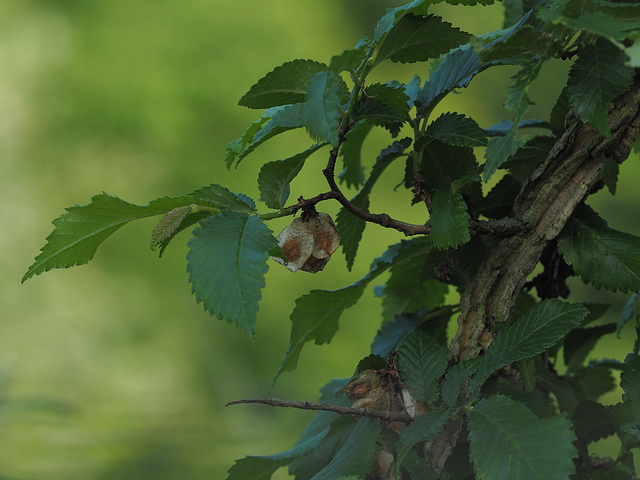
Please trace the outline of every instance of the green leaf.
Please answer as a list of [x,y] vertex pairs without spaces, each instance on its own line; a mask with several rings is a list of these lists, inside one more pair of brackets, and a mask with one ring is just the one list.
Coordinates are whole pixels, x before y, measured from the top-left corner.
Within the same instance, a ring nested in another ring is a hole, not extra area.
[[262,289],[265,285],[264,276],[268,268],[266,262],[269,256],[268,251],[278,245],[276,240],[261,219],[243,212],[234,212],[224,211],[202,221],[188,244],[190,249],[187,255],[189,278],[198,303],[202,301],[206,310],[229,322],[234,322],[253,338],[255,334],[255,321]]
[[530,102],[527,92],[531,84],[538,76],[542,63],[541,58],[535,58],[527,64],[511,79],[516,82],[507,89],[507,101],[504,107],[514,112],[513,123],[511,128],[505,137],[492,138],[489,142],[485,155],[486,159],[484,175],[485,183],[505,161],[521,146],[527,141],[526,137],[516,139],[515,136],[519,125],[523,117],[529,106]]
[[441,411],[436,410],[426,412],[418,417],[401,432],[398,447],[398,452],[396,468],[397,473],[404,459],[414,445],[434,437],[443,430],[450,416],[450,410]]
[[226,164],[228,169],[235,161],[237,167],[241,160],[251,153],[259,146],[271,138],[284,132],[304,126],[301,115],[302,104],[298,103],[281,107],[274,107],[266,110],[259,120],[251,124],[240,138],[226,145],[227,151]]
[[640,399],[640,357],[635,356],[627,359],[624,363],[620,381],[620,385],[624,392],[623,398],[625,401],[632,400],[636,400]]
[[266,108],[283,105],[299,103],[305,100],[308,85],[312,77],[318,73],[326,70],[327,66],[317,61],[297,59],[286,63],[276,68],[258,81],[239,101],[239,105],[257,109]]
[[197,203],[193,196],[167,197],[157,199],[144,206],[140,206],[128,203],[116,197],[103,193],[92,197],[89,205],[68,207],[65,214],[53,221],[55,227],[53,231],[47,238],[47,242],[33,263],[22,278],[22,283],[31,277],[56,268],[66,268],[87,263],[92,259],[99,245],[108,237],[124,225],[131,221],[157,215],[163,214],[173,209]]
[[387,9],[385,14],[378,22],[375,28],[374,33],[373,44],[377,43],[391,31],[398,21],[402,19],[404,15],[408,14],[425,15],[434,0],[415,0],[405,5],[398,7]]
[[400,346],[397,360],[399,375],[411,395],[416,401],[430,404],[436,401],[439,396],[440,391],[438,383],[446,368],[449,356],[448,348],[437,343],[437,341],[420,330],[415,330],[404,338]]
[[615,434],[617,427],[614,416],[609,412],[605,406],[595,401],[588,400],[579,404],[574,411],[571,416],[574,429],[579,441],[585,445],[609,436]]
[[197,190],[191,193],[190,195],[200,202],[202,202],[220,209],[227,210],[250,213],[255,212],[255,207],[251,205],[240,196],[217,184],[210,184],[210,185]]
[[[348,270],[351,271],[357,254],[359,244],[366,226],[366,221],[354,215],[344,208],[341,208],[336,217],[336,224],[339,235],[343,253],[344,253]],[[369,210],[369,199],[367,195],[360,197],[356,197],[350,201],[353,205],[365,211]]]
[[409,99],[402,87],[385,84],[374,84],[367,87],[366,92],[354,109],[352,116],[352,121],[357,122],[366,119],[389,130],[393,138],[397,136],[402,126],[408,119],[409,103]]
[[[427,138],[428,144],[422,152],[422,160],[419,168],[426,172],[424,180],[427,191],[451,189],[457,193],[467,184],[480,181],[479,168],[473,153],[473,149],[469,147],[459,147],[446,144],[437,140]],[[421,142],[415,149],[420,150]]]
[[296,300],[296,305],[291,315],[292,326],[290,343],[284,359],[274,379],[274,383],[282,372],[290,371],[296,368],[298,360],[305,343],[314,340],[317,345],[329,343],[338,329],[338,321],[344,310],[355,304],[361,296],[366,286],[371,281],[389,268],[398,256],[402,254],[405,249],[410,249],[418,239],[410,241],[404,241],[390,246],[382,256],[374,260],[368,273],[355,283],[347,287],[335,291],[314,290]]
[[469,45],[455,50],[447,54],[439,65],[437,69],[424,84],[422,88],[418,93],[416,97],[415,104],[418,118],[422,118],[426,117],[438,101],[455,88],[462,88],[466,87],[474,76],[490,65],[483,65],[477,55]]
[[597,34],[613,42],[621,42],[629,36],[630,32],[637,31],[640,27],[640,22],[635,20],[624,20],[602,11],[598,11],[591,13],[584,13],[578,18],[570,18],[548,10],[544,8],[540,8],[538,12],[538,17],[554,24],[561,24],[577,31],[584,31]]
[[376,59],[376,64],[388,59],[394,62],[407,63],[420,62],[435,58],[468,41],[472,36],[459,30],[435,15],[423,16],[408,14],[397,21],[384,40],[379,48]]
[[391,350],[396,348],[402,338],[412,330],[419,323],[419,318],[415,315],[400,315],[394,320],[383,325],[378,331],[372,343],[371,348],[371,353],[385,357],[389,354]]
[[[361,190],[351,201],[352,204],[363,210],[367,211],[369,206],[369,196],[373,187],[386,169],[393,161],[401,156],[411,143],[411,138],[405,138],[394,142],[388,147],[382,150],[375,163],[367,180]],[[336,218],[337,228],[340,236],[342,248],[347,262],[347,267],[350,271],[353,265],[357,251],[366,223],[365,221],[355,216],[344,208],[341,208]]]
[[480,361],[480,357],[475,357],[456,364],[448,371],[442,386],[442,396],[444,401],[448,406],[453,407],[457,404],[460,391],[464,383],[473,373],[477,371],[478,365]]
[[575,329],[568,334],[564,344],[564,361],[568,372],[574,372],[580,369],[588,355],[590,354],[598,340],[605,334],[616,332],[616,324],[610,324],[600,325],[595,327]]
[[310,81],[308,90],[305,101],[302,106],[302,116],[303,122],[312,138],[318,140],[327,142],[334,146],[338,146],[338,127],[340,119],[340,99],[338,93],[339,87],[338,83],[340,79],[331,70],[325,70],[314,75]]
[[524,54],[543,54],[549,47],[551,40],[547,33],[530,25],[525,24],[521,26],[510,35],[506,35],[497,41],[493,42],[485,48],[477,52],[480,58],[484,62],[489,62],[502,59],[512,58]]
[[640,290],[640,238],[612,229],[590,208],[585,205],[576,209],[573,215],[560,234],[558,241],[558,250],[566,262],[573,267],[574,271],[585,283],[589,283],[596,288],[602,287],[614,292],[618,290],[624,292]]
[[[336,418],[336,414],[329,412],[319,412],[314,419],[314,420],[321,415],[327,414],[333,419],[330,423],[330,432],[320,443],[314,450],[307,455],[293,460],[289,468],[289,474],[293,476],[298,480],[309,480],[327,466],[334,457],[337,451],[344,445],[355,428],[357,422],[354,417],[340,416]],[[323,429],[322,422],[317,427]]]
[[459,114],[449,112],[443,114],[431,123],[426,130],[426,134],[443,142],[450,145],[459,146],[477,147],[487,145],[487,140],[486,135],[476,122],[469,118]]
[[272,455],[266,456],[249,456],[235,461],[234,465],[229,470],[227,480],[268,480],[277,469],[290,463],[293,459],[298,458],[311,452],[317,447],[320,442],[329,432],[329,427],[327,427],[312,436],[299,443],[293,448],[287,451]]
[[469,221],[470,217],[467,211],[467,206],[461,194],[456,192],[451,189],[446,190],[436,190],[432,196],[432,209],[430,221],[431,225],[431,232],[430,236],[435,247],[439,249],[445,249],[463,244],[470,240],[469,225]]
[[287,201],[289,194],[289,185],[302,168],[307,158],[326,144],[316,144],[303,152],[284,160],[275,161],[264,164],[259,173],[258,178],[258,185],[261,195],[261,199],[268,207],[272,208],[281,209]]
[[468,418],[470,449],[470,457],[474,464],[476,471],[483,480],[501,480],[505,478],[552,480],[565,480],[576,470],[572,460],[578,454],[572,442],[576,439],[569,421],[563,416],[538,419],[526,406],[507,397],[497,395],[483,400],[475,405]]
[[296,305],[291,315],[292,328],[290,344],[285,357],[276,375],[276,379],[283,371],[291,371],[295,369],[304,344],[313,340],[318,345],[330,342],[338,329],[338,321],[344,310],[354,305],[360,298],[364,290],[364,284],[355,284],[343,289],[334,291],[314,290],[296,300]]
[[[177,207],[173,209],[163,216],[152,232],[150,247],[153,251],[158,246],[162,244],[161,253],[173,236],[180,231],[184,223],[186,217],[190,215],[196,215],[200,212],[197,205],[192,204],[187,206]],[[198,215],[198,221],[204,217]],[[206,216],[211,213],[205,213]]]
[[422,273],[422,268],[432,248],[430,237],[425,237],[423,242],[413,242],[413,247],[402,250],[402,257],[397,257],[391,269],[391,273],[385,285],[381,286],[383,297],[383,322],[393,321],[397,314],[415,312],[423,307],[432,309],[442,304],[448,287],[434,280],[424,280]]
[[369,474],[376,459],[375,452],[378,448],[377,442],[381,429],[376,419],[363,417],[358,422],[355,428],[347,440],[337,452],[328,465],[311,478],[314,480],[333,480],[340,477],[353,475],[362,478]]
[[565,303],[555,299],[549,299],[536,304],[526,315],[518,319],[505,330],[499,333],[487,350],[486,354],[481,358],[477,374],[471,382],[470,390],[475,391],[492,372],[506,365],[528,357],[541,353],[556,343],[570,331],[579,325],[589,312],[583,305]]
[[570,103],[575,113],[585,122],[591,123],[595,129],[605,136],[611,135],[607,122],[608,112],[611,100],[628,89],[632,81],[633,69],[624,65],[627,55],[609,42],[600,38],[595,45],[587,46],[582,49],[578,58],[571,69],[567,83],[567,91]]
[[328,68],[335,73],[339,73],[343,71],[356,71],[358,68],[366,58],[367,54],[367,42],[364,38],[359,41],[357,46],[352,49],[343,51],[341,54],[333,56],[330,61]]
[[340,182],[346,184],[347,188],[356,188],[361,186],[365,182],[364,171],[361,160],[363,143],[373,127],[373,123],[367,121],[363,121],[356,124],[347,134],[344,143],[340,146],[339,156],[343,157],[343,163],[344,167],[338,176]]
[[516,131],[511,129],[504,137],[494,137],[489,139],[485,155],[486,160],[484,178],[486,182],[499,167],[513,155],[529,140],[526,136],[518,139],[515,138]]

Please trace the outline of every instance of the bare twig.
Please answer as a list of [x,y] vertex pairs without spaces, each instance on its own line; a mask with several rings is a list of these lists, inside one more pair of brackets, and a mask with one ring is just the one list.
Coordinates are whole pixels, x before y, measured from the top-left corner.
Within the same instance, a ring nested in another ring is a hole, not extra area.
[[241,399],[228,402],[225,406],[240,404],[263,404],[275,407],[281,407],[294,408],[306,410],[312,410],[329,411],[343,415],[363,416],[377,418],[389,422],[395,422],[410,423],[414,420],[408,413],[404,412],[383,411],[366,408],[343,407],[329,404],[314,403],[303,401],[287,401],[274,398],[250,398],[248,399]]

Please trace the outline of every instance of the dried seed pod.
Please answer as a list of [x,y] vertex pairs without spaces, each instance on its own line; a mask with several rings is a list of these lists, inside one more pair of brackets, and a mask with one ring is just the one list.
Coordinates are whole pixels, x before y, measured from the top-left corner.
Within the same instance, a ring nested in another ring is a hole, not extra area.
[[276,261],[284,265],[292,272],[299,270],[315,273],[322,270],[340,244],[337,230],[330,216],[325,213],[316,213],[318,214],[296,218],[278,235],[277,239],[287,261],[274,257]]

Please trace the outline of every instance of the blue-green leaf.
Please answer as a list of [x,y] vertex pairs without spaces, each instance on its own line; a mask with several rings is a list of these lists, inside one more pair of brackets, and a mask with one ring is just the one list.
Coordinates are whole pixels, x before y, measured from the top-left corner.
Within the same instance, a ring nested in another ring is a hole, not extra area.
[[347,440],[336,453],[328,465],[310,479],[312,480],[332,480],[353,475],[358,477],[363,478],[370,473],[376,459],[375,452],[378,448],[377,441],[381,432],[381,429],[376,419],[363,417],[358,422],[355,428]]
[[425,412],[421,415],[404,429],[401,433],[398,446],[398,455],[397,459],[396,472],[398,471],[404,459],[414,445],[418,443],[423,442],[433,437],[443,430],[450,416],[450,410],[441,411],[437,410]]
[[468,418],[470,449],[470,457],[479,476],[484,480],[501,480],[506,478],[524,480],[565,480],[576,470],[572,459],[578,455],[573,442],[577,439],[571,428],[571,424],[563,415],[546,418],[538,418],[523,404],[504,396],[497,395],[482,400],[475,405]]
[[189,242],[188,265],[189,279],[198,302],[203,302],[205,309],[223,319],[237,324],[251,337],[255,337],[255,321],[262,289],[265,285],[264,276],[268,268],[266,264],[270,250],[276,247],[277,241],[260,218],[241,212],[224,211],[202,221]]
[[237,167],[241,160],[242,160],[259,146],[271,138],[282,133],[293,129],[302,127],[303,123],[301,115],[302,104],[300,103],[279,107],[274,107],[266,110],[260,118],[246,129],[242,136],[234,141],[227,144],[226,167],[230,168],[233,164]]
[[235,461],[234,465],[229,470],[227,480],[269,480],[277,469],[287,465],[293,460],[311,452],[329,432],[329,426],[297,444],[291,449],[277,454],[266,456],[248,456]]
[[313,76],[309,82],[309,86],[305,101],[302,106],[302,117],[304,124],[312,138],[321,141],[325,141],[336,147],[338,144],[338,127],[340,119],[340,113],[339,109],[340,103],[339,92],[339,77],[330,70],[325,70],[320,72]]

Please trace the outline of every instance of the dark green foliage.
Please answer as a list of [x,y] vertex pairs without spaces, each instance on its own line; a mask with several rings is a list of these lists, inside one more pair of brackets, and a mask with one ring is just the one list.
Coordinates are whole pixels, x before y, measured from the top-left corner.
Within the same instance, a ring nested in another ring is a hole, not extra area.
[[264,287],[264,275],[268,268],[265,262],[269,256],[268,252],[276,246],[276,242],[269,230],[259,218],[242,212],[221,212],[202,221],[189,242],[190,251],[187,257],[189,278],[198,302],[202,301],[206,309],[220,318],[235,322],[250,336],[255,336],[255,320],[262,288]]
[[[236,324],[252,338],[271,255],[283,264],[305,253],[310,272],[319,273],[338,245],[332,223],[318,220],[324,201],[338,201],[341,206],[336,222],[347,270],[352,270],[362,242],[377,242],[376,229],[391,228],[410,238],[391,244],[361,279],[307,292],[294,302],[289,346],[275,378],[297,367],[305,345],[331,343],[352,307],[371,289],[380,298],[381,318],[370,318],[376,332],[369,355],[348,371],[368,380],[357,393],[348,379],[331,381],[322,388],[320,401],[348,408],[353,400],[412,416],[402,422],[373,419],[364,411],[349,412],[358,418],[326,411],[317,413],[292,450],[268,456],[246,456],[230,468],[228,480],[268,479],[283,466],[298,480],[385,478],[422,479],[571,479],[635,478],[634,459],[640,447],[640,332],[637,300],[640,289],[640,238],[611,228],[584,200],[603,186],[616,195],[621,164],[639,134],[634,123],[615,124],[628,109],[637,122],[640,11],[634,3],[599,0],[505,0],[505,29],[474,37],[430,12],[433,0],[418,0],[386,11],[369,38],[330,58],[329,65],[312,60],[293,60],[273,69],[251,87],[238,103],[253,109],[265,109],[240,137],[227,145],[226,166],[230,169],[273,137],[303,127],[316,144],[301,152],[262,164],[257,179],[259,202],[214,183],[183,196],[160,198],[140,207],[103,193],[94,197],[89,205],[71,207],[53,223],[56,227],[22,281],[43,272],[87,263],[108,236],[130,221],[160,215],[150,245],[163,251],[177,234],[196,225],[188,241],[187,268],[196,298],[214,316]],[[479,73],[498,66],[509,66],[503,96],[507,117],[488,126],[458,111],[432,115],[449,93],[467,87]],[[617,325],[604,316],[610,305],[561,302],[570,293],[566,279],[575,275],[593,288],[632,293]],[[529,118],[530,91],[550,60],[566,62],[568,74],[545,104],[555,106],[539,118]],[[593,348],[608,333],[625,334],[634,320],[637,338],[632,350],[614,359],[598,359]],[[409,190],[404,197],[415,223],[389,216],[375,196],[390,183]],[[321,167],[314,165],[318,188],[292,194],[292,184],[310,156],[323,148],[327,159]],[[392,78],[373,82],[371,72],[426,61],[407,84]],[[595,458],[589,444],[616,434],[622,440],[618,459]],[[296,232],[278,244],[266,222],[298,213]],[[363,156],[364,143],[381,134],[386,146],[374,161]],[[622,402],[606,406],[599,399],[621,387]],[[400,159],[405,178],[389,178],[388,168]],[[493,1],[449,0],[454,5],[487,5]],[[357,190],[350,201],[341,187]]]
[[522,479],[565,479],[574,471],[573,459],[577,452],[572,442],[576,439],[570,423],[564,416],[560,415],[549,418],[537,418],[527,407],[520,403],[503,396],[495,396],[480,400],[469,416],[469,434],[471,458],[478,473],[485,479],[517,478]]

